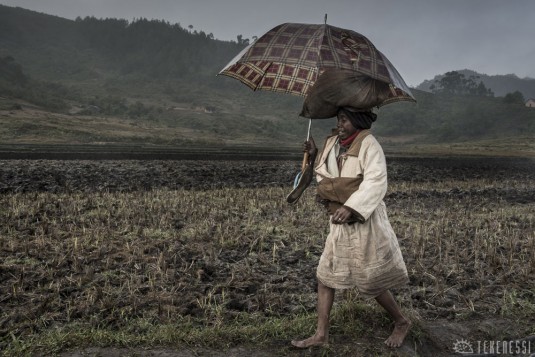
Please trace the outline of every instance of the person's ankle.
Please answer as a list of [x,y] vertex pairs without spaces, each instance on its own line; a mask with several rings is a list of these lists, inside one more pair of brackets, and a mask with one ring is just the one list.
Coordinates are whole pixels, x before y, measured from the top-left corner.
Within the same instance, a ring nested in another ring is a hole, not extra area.
[[410,325],[411,323],[412,322],[408,319],[404,317],[402,317],[402,318],[396,321],[395,320],[395,325],[400,326]]
[[326,332],[319,332],[317,331],[314,336],[316,339],[321,340],[327,340],[328,338],[328,333]]

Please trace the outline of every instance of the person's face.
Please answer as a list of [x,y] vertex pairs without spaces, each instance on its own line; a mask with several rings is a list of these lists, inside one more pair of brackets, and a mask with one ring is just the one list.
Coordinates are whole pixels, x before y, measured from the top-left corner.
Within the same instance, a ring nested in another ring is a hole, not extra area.
[[338,134],[341,139],[345,139],[349,137],[357,131],[357,130],[352,124],[348,117],[344,112],[340,112],[337,116],[337,124]]

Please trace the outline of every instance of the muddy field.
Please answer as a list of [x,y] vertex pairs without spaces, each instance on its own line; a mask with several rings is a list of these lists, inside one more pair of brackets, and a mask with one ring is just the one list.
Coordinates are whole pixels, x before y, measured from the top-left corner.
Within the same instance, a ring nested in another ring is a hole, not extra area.
[[[60,193],[83,192],[127,192],[160,189],[191,189],[202,190],[229,187],[245,188],[266,187],[287,187],[292,184],[301,164],[296,161],[264,160],[215,161],[205,160],[200,161],[184,160],[22,160],[0,160],[0,193],[21,192],[45,192]],[[447,180],[458,180],[462,181],[484,179],[496,181],[503,180],[514,180],[529,181],[535,177],[535,159],[509,158],[416,158],[396,157],[388,158],[389,182],[443,182]],[[515,195],[506,187],[495,187],[496,193],[504,195]]]
[[[296,161],[193,161],[189,160],[157,161],[140,160],[106,161],[0,160],[0,350],[27,342],[62,326],[120,330],[143,335],[149,328],[139,321],[152,325],[185,322],[203,327],[221,326],[248,313],[260,322],[315,311],[315,287],[314,270],[322,250],[327,216],[315,202],[311,187],[297,205],[289,206],[283,201],[301,164]],[[399,238],[410,275],[410,285],[396,292],[397,298],[419,326],[399,355],[451,355],[454,342],[462,338],[474,341],[489,339],[522,339],[535,333],[535,161],[527,159],[457,158],[388,158],[389,190],[385,199],[392,224]],[[390,327],[379,309],[366,312],[373,331],[364,331],[358,347],[344,343],[344,327],[333,327],[334,340],[340,343],[329,351],[333,355],[347,355],[343,352],[382,355],[395,353],[366,345],[386,336]],[[286,342],[273,338],[273,345],[257,349],[258,356],[273,350],[280,354],[310,355],[286,349]],[[337,304],[360,299],[354,290],[337,295]],[[251,342],[237,337],[224,345],[236,349]],[[68,341],[55,351],[84,345]],[[236,355],[252,355],[250,349]]]

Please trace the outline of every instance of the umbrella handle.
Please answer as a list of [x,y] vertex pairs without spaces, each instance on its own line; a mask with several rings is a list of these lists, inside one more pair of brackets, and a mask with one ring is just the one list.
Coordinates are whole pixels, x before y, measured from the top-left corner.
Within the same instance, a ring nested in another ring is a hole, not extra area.
[[302,171],[304,171],[308,163],[309,159],[309,153],[307,152],[306,151],[303,158],[302,167]]
[[[307,150],[304,155],[302,165],[302,171],[304,171],[309,160],[309,154]],[[311,125],[312,120],[310,118],[309,121],[307,135],[307,141],[311,140],[310,139]]]

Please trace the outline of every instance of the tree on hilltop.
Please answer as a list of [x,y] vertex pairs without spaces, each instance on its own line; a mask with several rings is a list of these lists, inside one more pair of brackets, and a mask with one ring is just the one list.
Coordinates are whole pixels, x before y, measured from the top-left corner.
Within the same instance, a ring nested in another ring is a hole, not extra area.
[[523,95],[520,91],[515,91],[511,93],[507,93],[504,97],[503,102],[509,104],[520,104],[524,105],[525,101],[525,99]]
[[435,80],[434,83],[430,88],[432,92],[437,94],[460,95],[490,96],[494,96],[494,93],[484,85],[482,81],[476,82],[479,80],[479,76],[472,75],[467,79],[464,74],[455,71],[451,71],[446,73],[440,80]]

